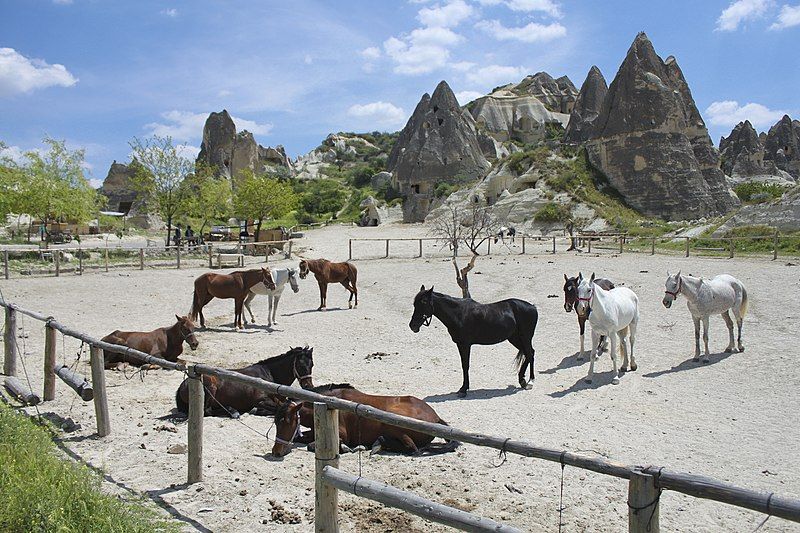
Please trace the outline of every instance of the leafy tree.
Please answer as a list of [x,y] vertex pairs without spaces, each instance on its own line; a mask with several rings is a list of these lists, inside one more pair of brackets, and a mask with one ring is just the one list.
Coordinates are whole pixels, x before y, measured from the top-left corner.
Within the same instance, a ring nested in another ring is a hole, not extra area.
[[194,170],[194,163],[180,154],[171,137],[154,136],[147,139],[135,138],[129,143],[133,151],[132,159],[138,162],[137,170],[132,181],[134,188],[144,199],[144,208],[150,212],[156,213],[167,222],[167,236],[166,241],[169,246],[173,220],[179,215],[185,212],[188,200],[191,196],[191,189],[182,185],[183,180]]
[[264,221],[270,218],[280,218],[296,207],[297,197],[289,184],[263,175],[255,175],[250,169],[245,169],[240,174],[233,200],[234,204],[234,211],[240,218],[256,221],[256,229],[255,236],[258,241],[261,227]]
[[[7,157],[0,156],[0,218],[5,219],[8,214],[13,213],[21,213],[19,208],[21,199],[20,188],[23,181],[22,173],[19,167],[14,161]],[[0,141],[0,153],[7,146]]]
[[16,171],[12,170],[11,175],[21,180],[11,186],[18,192],[14,207],[41,220],[47,229],[48,222],[58,220],[74,220],[78,222],[86,222],[96,215],[100,202],[97,192],[92,188],[83,173],[84,150],[68,150],[64,141],[45,138],[43,142],[48,148],[46,152],[31,151],[24,154],[25,160]]
[[333,180],[327,179],[319,179],[309,183],[301,200],[302,208],[307,212],[317,215],[321,215],[331,213],[337,213],[346,203],[348,196],[348,191],[339,183]]
[[231,188],[228,180],[215,177],[215,167],[205,164],[199,164],[194,173],[190,175],[184,180],[183,185],[189,189],[185,212],[188,216],[202,220],[199,232],[201,236],[204,230],[209,221],[227,218],[231,212],[232,197]]

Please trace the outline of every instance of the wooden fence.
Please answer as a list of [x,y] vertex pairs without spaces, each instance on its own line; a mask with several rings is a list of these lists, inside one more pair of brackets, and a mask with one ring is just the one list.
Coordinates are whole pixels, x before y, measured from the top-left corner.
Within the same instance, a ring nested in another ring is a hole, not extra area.
[[[782,235],[777,231],[772,235],[728,237],[640,237],[623,234],[606,235],[592,234],[578,234],[573,237],[565,236],[547,236],[517,235],[513,244],[507,236],[504,243],[495,243],[493,239],[487,239],[478,246],[478,253],[485,255],[502,255],[536,253],[556,254],[560,251],[569,251],[573,243],[582,251],[592,253],[607,251],[614,253],[638,253],[682,255],[687,258],[691,255],[724,257],[749,256],[771,257],[774,261],[781,255],[800,256],[800,236]],[[368,258],[375,259],[390,258],[392,249],[390,243],[406,243],[404,255],[398,254],[394,257],[414,257],[435,256],[447,247],[447,255],[452,254],[448,239],[431,237],[418,238],[350,238],[348,244],[348,260],[358,259],[354,253],[354,243],[363,242],[374,244],[369,249],[378,251]],[[743,243],[762,243],[758,251],[743,250]],[[436,251],[423,254],[425,242],[436,242]],[[781,245],[795,245],[797,252],[781,253]],[[470,250],[462,244],[459,248],[460,254],[471,254]],[[408,243],[418,243],[410,248]],[[374,245],[384,243],[379,248]]]
[[[40,258],[39,262],[48,267],[36,270],[32,268],[26,271],[31,275],[41,274],[59,276],[66,273],[82,274],[90,270],[103,271],[108,272],[112,269],[128,268],[143,270],[147,267],[163,267],[180,269],[187,266],[187,260],[193,260],[194,264],[188,266],[200,266],[204,264],[207,257],[209,269],[215,266],[214,259],[220,254],[233,254],[243,257],[264,255],[266,263],[273,249],[281,249],[287,258],[291,256],[294,241],[290,239],[278,241],[263,241],[243,243],[234,242],[226,243],[207,243],[190,248],[182,246],[148,247],[127,248],[121,247],[71,247],[18,249],[6,248],[1,250],[4,279],[10,279],[11,275],[10,262],[14,255],[24,255],[38,254]],[[71,265],[62,261],[63,253],[69,253],[74,255]],[[95,263],[90,263],[86,257],[94,253],[100,256]],[[114,256],[126,255],[127,262],[114,262]]]
[[780,495],[743,488],[703,476],[678,472],[655,466],[628,465],[601,458],[535,445],[527,442],[460,430],[454,427],[431,423],[379,410],[369,406],[259,379],[209,365],[173,363],[123,346],[108,344],[59,323],[55,319],[0,300],[0,306],[5,308],[5,347],[4,374],[13,376],[16,372],[17,347],[16,343],[17,315],[22,314],[45,323],[44,401],[55,399],[55,330],[90,344],[93,395],[97,424],[97,434],[101,437],[111,434],[112,422],[109,416],[105,387],[102,350],[107,350],[146,362],[188,373],[189,382],[188,483],[203,480],[202,462],[203,446],[204,398],[205,391],[200,378],[204,375],[223,377],[273,394],[314,403],[315,449],[315,531],[320,532],[338,532],[337,493],[341,490],[413,513],[426,519],[469,531],[519,531],[515,528],[443,505],[381,483],[348,474],[338,469],[339,440],[338,431],[338,410],[351,412],[363,417],[445,439],[487,447],[518,455],[537,458],[628,480],[628,529],[636,533],[657,533],[659,529],[659,502],[663,490],[671,490],[699,498],[709,499],[800,523],[800,500]]

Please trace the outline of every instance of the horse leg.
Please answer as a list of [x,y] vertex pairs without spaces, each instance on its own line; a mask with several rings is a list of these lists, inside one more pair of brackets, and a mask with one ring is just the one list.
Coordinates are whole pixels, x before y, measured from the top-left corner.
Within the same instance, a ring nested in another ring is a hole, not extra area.
[[693,316],[694,325],[695,329],[695,343],[696,347],[695,352],[694,361],[697,362],[699,361],[700,351],[700,318]]
[[725,350],[726,353],[733,353],[735,350],[734,334],[733,327],[733,321],[731,318],[728,309],[722,315],[728,329],[729,333],[729,343]]
[[242,324],[243,304],[243,299],[236,298],[235,301],[235,312],[234,327],[237,329],[244,329]]
[[355,298],[355,301],[354,308],[357,308],[358,304],[358,291],[355,280],[351,279],[352,280],[349,280],[352,287],[352,294]]
[[638,367],[634,357],[634,346],[635,340],[638,324],[638,317],[628,326],[629,333],[630,355],[630,371],[637,371]]
[[624,373],[627,372],[628,362],[628,352],[625,340],[628,334],[628,328],[619,331],[618,336],[620,344],[620,349],[622,356],[622,363],[620,367],[620,372]]
[[271,327],[273,323],[272,316],[272,311],[273,307],[274,297],[271,293],[268,296],[268,327]]
[[325,304],[327,287],[327,283],[318,279],[319,290],[320,294],[320,305],[318,310],[324,310],[326,306]]
[[277,324],[277,320],[276,319],[278,303],[279,303],[281,296],[280,294],[276,294],[273,298],[275,300],[270,302],[270,310],[272,314],[272,325]]
[[744,352],[745,349],[742,343],[742,333],[743,317],[741,316],[737,316],[736,319],[737,319],[738,335],[738,348],[739,352]]
[[420,455],[420,451],[414,442],[408,434],[403,434],[399,439],[405,448],[407,453],[413,455]]
[[589,356],[590,364],[588,374],[584,381],[587,383],[592,383],[594,369],[594,365],[596,357],[596,351],[598,347],[599,336],[596,331],[592,328],[591,336],[592,338],[592,342]]
[[617,352],[618,332],[613,332],[606,337],[610,337],[610,354],[612,361],[613,369],[613,373],[612,384],[620,384],[617,357]]
[[251,309],[250,304],[255,297],[255,293],[251,292],[248,292],[248,294],[244,301],[244,307],[246,308],[250,315],[251,319],[251,323],[255,323],[255,319],[253,313]]
[[585,325],[586,319],[578,315],[578,321],[580,332],[580,349],[577,356],[577,360],[582,360],[584,351],[584,343]]
[[709,335],[709,318],[710,317],[706,316],[702,318],[703,326],[703,335],[704,347],[705,351],[704,352],[703,363],[709,363],[709,354],[710,354],[708,345]]
[[466,397],[469,386],[469,366],[471,345],[458,345],[459,352],[461,360],[463,379],[462,385],[458,392],[459,397]]
[[348,302],[348,308],[351,309],[353,308],[353,302],[352,302],[354,295],[353,289],[352,289],[348,279],[345,280],[339,283],[341,283],[341,284],[350,294]]

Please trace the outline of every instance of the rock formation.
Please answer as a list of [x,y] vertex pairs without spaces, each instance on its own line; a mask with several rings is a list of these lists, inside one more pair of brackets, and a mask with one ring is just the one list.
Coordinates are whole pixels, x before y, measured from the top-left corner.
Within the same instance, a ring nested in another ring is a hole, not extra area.
[[775,183],[786,185],[794,184],[794,179],[786,172],[777,168],[774,161],[764,160],[764,148],[757,133],[748,120],[736,125],[728,137],[722,137],[720,141],[721,167],[724,173],[728,176],[731,183],[736,184],[752,181]]
[[681,71],[673,56],[662,62],[645,33],[640,33],[636,38],[609,89],[597,121],[593,139],[586,144],[591,164],[604,174],[610,183],[632,207],[649,216],[659,216],[669,220],[698,218],[722,214],[739,204],[719,167],[719,157],[711,142]]
[[328,165],[351,162],[356,158],[366,158],[372,156],[376,160],[383,160],[388,156],[372,143],[361,137],[342,133],[328,135],[317,148],[306,154],[298,156],[293,165],[297,172],[296,177],[302,180],[316,179],[320,177],[320,171]]
[[232,181],[232,185],[235,186],[235,179],[243,169],[249,169],[257,173],[261,173],[278,169],[292,170],[291,162],[286,155],[284,148],[280,145],[274,148],[261,146],[255,140],[252,134],[245,130],[237,133],[236,126],[226,109],[221,112],[212,112],[206,121],[203,132],[203,139],[197,161],[206,163],[216,167],[220,175]]
[[586,142],[592,137],[595,125],[608,90],[606,81],[598,67],[592,66],[579,92],[566,129],[563,140],[568,143],[579,144]]
[[764,160],[774,162],[778,169],[787,172],[796,179],[800,179],[800,121],[791,119],[787,114],[777,123],[771,127],[764,142]]
[[404,217],[405,221],[423,221],[430,208],[435,186],[440,183],[461,183],[483,177],[490,167],[479,146],[474,121],[471,115],[460,107],[454,94],[446,82],[441,81],[431,96],[426,93],[421,99],[394,146],[388,160],[387,167],[393,176],[393,187],[405,196]]
[[[556,124],[562,127],[566,125],[569,119],[568,115],[551,111],[540,101],[536,97],[529,95],[519,95],[507,88],[501,88],[486,96],[476,99],[470,106],[470,112],[479,130],[500,142],[514,140],[526,143],[535,143],[546,138],[548,124]],[[486,140],[483,143],[485,154],[497,153],[497,149]]]
[[128,213],[132,210],[137,199],[137,194],[132,181],[135,175],[136,169],[133,164],[129,165],[113,161],[100,189],[100,193],[104,195],[108,200],[107,205],[107,210],[117,212]]
[[745,205],[714,232],[714,236],[723,236],[732,229],[739,226],[763,225],[772,227],[782,231],[795,231],[800,230],[800,188],[795,187],[784,194],[780,200],[774,202],[759,204]]
[[554,80],[547,72],[540,72],[524,78],[519,84],[502,87],[519,95],[530,95],[535,97],[550,111],[565,114],[571,113],[578,96],[578,91],[567,75]]

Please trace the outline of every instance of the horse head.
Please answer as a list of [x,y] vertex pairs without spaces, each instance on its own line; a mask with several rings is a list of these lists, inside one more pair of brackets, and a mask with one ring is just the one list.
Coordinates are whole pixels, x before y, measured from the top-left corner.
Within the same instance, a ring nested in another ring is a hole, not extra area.
[[274,421],[276,428],[275,442],[272,451],[272,455],[276,457],[283,457],[291,451],[292,444],[299,431],[300,408],[303,405],[290,400],[279,406],[276,412]]
[[308,262],[304,259],[300,261],[299,266],[299,275],[301,279],[305,279],[309,273],[309,271]]
[[294,293],[299,293],[299,282],[298,277],[299,273],[298,269],[292,268],[288,268],[288,280],[290,284],[291,288]]
[[567,313],[571,312],[577,301],[578,296],[577,293],[577,289],[579,281],[579,277],[568,278],[566,274],[564,274],[565,283],[563,288],[565,297],[564,308]]
[[682,288],[681,271],[674,275],[670,275],[667,271],[668,278],[665,282],[665,294],[662,303],[666,308],[670,308],[672,304],[676,299]]
[[429,326],[434,313],[433,308],[433,285],[430,289],[426,289],[423,284],[420,290],[414,300],[414,311],[409,324],[410,329],[415,333],[419,332],[422,325]]
[[195,336],[195,326],[193,321],[187,316],[180,317],[182,316],[175,315],[177,322],[179,332],[183,340],[187,342],[190,347],[193,351],[197,349],[199,343]]
[[577,302],[575,305],[576,312],[581,315],[586,316],[591,308],[591,301],[594,295],[594,282],[595,276],[593,272],[590,279],[583,278],[582,274],[579,274],[578,278],[577,295]]
[[265,286],[268,290],[276,290],[276,285],[272,277],[271,271],[267,268],[262,267],[261,270],[262,277],[262,281]]
[[303,389],[309,389],[313,388],[312,372],[313,366],[313,349],[306,346],[303,348],[298,347],[291,350],[296,353],[293,364],[293,372],[298,381]]

